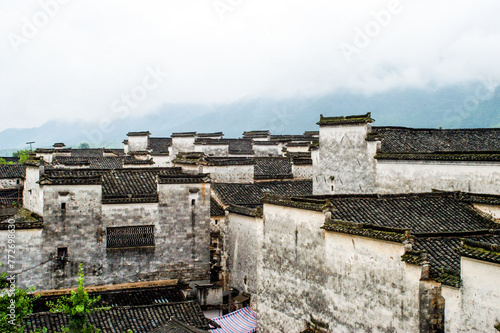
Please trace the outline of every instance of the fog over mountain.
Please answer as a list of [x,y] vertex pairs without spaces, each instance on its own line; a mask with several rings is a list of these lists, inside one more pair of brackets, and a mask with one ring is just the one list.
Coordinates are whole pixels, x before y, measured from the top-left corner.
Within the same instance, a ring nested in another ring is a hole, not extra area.
[[500,2],[496,0],[468,1],[463,0],[421,1],[401,0],[191,0],[126,0],[118,2],[109,0],[25,0],[0,2],[0,132],[0,149],[25,146],[26,140],[36,141],[37,146],[47,146],[58,140],[72,145],[84,141],[93,141],[94,145],[119,145],[127,130],[148,128],[156,135],[166,135],[179,130],[224,130],[228,136],[237,136],[247,128],[269,128],[275,132],[297,132],[314,127],[319,114],[346,114],[372,111],[379,124],[392,124],[412,126],[493,126],[499,123],[492,112],[497,99],[490,95],[500,81]]
[[207,132],[216,131],[223,131],[226,137],[240,137],[244,130],[268,129],[275,134],[294,134],[317,129],[316,123],[320,114],[329,115],[347,115],[371,112],[377,126],[385,125],[392,126],[443,128],[500,127],[500,88],[490,91],[485,82],[477,82],[472,84],[431,90],[408,89],[391,91],[367,96],[358,94],[336,93],[313,98],[298,97],[281,99],[259,98],[248,98],[224,105],[200,105],[166,104],[154,112],[139,117],[129,116],[110,121],[104,116],[100,121],[78,122],[50,121],[39,127],[24,129],[8,129],[0,132],[0,149],[5,154],[9,153],[6,149],[27,148],[26,142],[35,141],[34,147],[49,147],[56,142],[63,142],[70,146],[76,146],[83,142],[88,142],[94,147],[121,147],[128,131],[149,130],[155,137],[170,136],[172,132],[189,131]]

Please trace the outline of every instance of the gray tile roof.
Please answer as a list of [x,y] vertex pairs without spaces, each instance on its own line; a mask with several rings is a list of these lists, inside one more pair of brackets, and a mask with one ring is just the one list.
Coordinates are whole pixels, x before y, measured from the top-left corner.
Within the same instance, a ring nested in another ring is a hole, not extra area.
[[136,168],[107,170],[89,169],[73,169],[47,168],[39,181],[43,184],[102,184],[102,203],[109,203],[136,202],[158,202],[157,183],[157,176],[179,175],[177,176],[190,177],[194,175],[183,175],[181,168]]
[[381,147],[380,152],[387,153],[424,153],[447,152],[500,152],[500,128],[495,128],[487,129],[483,128],[479,129],[416,129],[400,127],[374,127],[371,135],[376,135],[380,137],[381,141]]
[[[193,301],[187,301],[158,304],[134,306],[113,307],[106,311],[95,312],[87,316],[89,323],[107,333],[122,333],[130,329],[135,333],[147,333],[168,323],[170,318],[174,317],[184,323],[200,329],[208,329],[210,320],[205,317],[199,305]],[[27,326],[25,332],[28,332],[47,327],[49,332],[61,331],[62,327],[69,325],[67,315],[60,313],[40,312],[31,315],[25,319]]]
[[255,130],[253,131],[247,131],[243,132],[243,138],[247,139],[248,138],[265,138],[269,137],[270,133],[270,131],[268,130]]
[[290,159],[285,157],[263,157],[261,158],[254,158],[254,179],[289,179],[293,178],[292,169],[292,164]]
[[[460,256],[469,256],[476,259],[500,263],[500,224],[494,222],[492,218],[473,208],[471,199],[479,195],[456,192],[435,192],[429,193],[385,195],[330,195],[299,197],[268,195],[261,201],[267,203],[316,211],[331,211],[331,218],[328,218],[322,228],[329,231],[350,234],[401,243],[405,241],[414,242],[411,250],[407,250],[401,259],[412,264],[421,265],[427,260],[430,265],[431,278],[448,285],[458,287],[460,283]],[[460,245],[464,238],[466,245]],[[481,244],[479,247],[473,244]]]
[[312,181],[308,180],[302,181],[288,181],[270,182],[254,183],[256,184],[212,183],[211,185],[214,192],[224,205],[231,205],[229,204],[248,206],[256,206],[261,205],[260,200],[264,195],[267,192],[280,195],[299,196],[306,196],[312,194]]
[[128,131],[127,136],[148,136],[152,134],[148,131],[138,131],[136,132],[129,132]]
[[171,318],[169,322],[162,326],[151,331],[151,333],[199,333],[208,332],[210,331],[202,330],[198,329],[190,325],[184,323],[180,321],[175,318]]
[[153,137],[149,138],[149,146],[152,150],[152,154],[169,154],[168,147],[172,145],[172,139],[170,138]]
[[461,256],[457,250],[461,247],[462,240],[465,239],[471,241],[500,245],[500,235],[487,235],[483,236],[475,236],[462,238],[456,237],[417,238],[413,247],[413,251],[425,251],[427,255],[427,259],[430,264],[430,271],[431,277],[442,280],[444,277],[446,280],[440,282],[447,284],[451,284],[447,282],[455,283],[459,281],[450,279],[450,275],[454,275],[456,277],[460,278],[460,256]]
[[[125,306],[146,305],[162,303],[183,302],[187,301],[178,285],[166,285],[164,286],[160,286],[110,290],[105,290],[105,289],[88,293],[90,297],[100,297],[100,301],[96,305],[100,307],[119,306]],[[35,301],[33,305],[33,313],[43,312],[47,312],[51,309],[46,305],[47,301],[51,301],[55,302],[60,296],[54,296],[42,296]]]
[[331,117],[324,117],[321,113],[320,117],[320,121],[316,124],[320,125],[346,125],[364,123],[370,123],[374,121],[375,120],[371,118],[371,113],[369,112],[368,114],[362,115],[341,116]]
[[7,230],[9,226],[9,219],[13,219],[15,222],[15,230],[26,229],[43,228],[43,218],[40,216],[25,209],[21,208],[16,210],[13,215],[0,217],[0,230]]
[[124,157],[70,157],[58,156],[53,159],[52,163],[53,165],[76,166],[83,166],[94,169],[115,169],[122,168],[124,163]]
[[250,139],[227,139],[229,142],[229,153],[232,154],[254,154],[254,152],[252,146],[252,140]]
[[25,176],[25,169],[26,169],[25,165],[21,164],[0,164],[0,179],[7,179],[24,178]]
[[316,198],[328,199],[333,206],[332,219],[337,220],[369,224],[410,230],[412,234],[427,233],[460,232],[483,230],[500,227],[475,210],[472,206],[462,202],[452,193],[421,193],[416,194],[376,195],[351,195],[321,196]]
[[225,214],[224,208],[219,205],[214,198],[211,197],[210,206],[210,215],[213,216],[224,216]]

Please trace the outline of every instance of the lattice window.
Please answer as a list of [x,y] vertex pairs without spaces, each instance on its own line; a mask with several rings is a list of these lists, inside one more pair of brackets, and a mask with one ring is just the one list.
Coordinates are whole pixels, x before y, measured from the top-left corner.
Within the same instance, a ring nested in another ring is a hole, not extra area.
[[154,237],[154,225],[147,225],[145,226],[117,227],[111,227],[107,228],[107,248],[128,248],[148,246],[155,246]]

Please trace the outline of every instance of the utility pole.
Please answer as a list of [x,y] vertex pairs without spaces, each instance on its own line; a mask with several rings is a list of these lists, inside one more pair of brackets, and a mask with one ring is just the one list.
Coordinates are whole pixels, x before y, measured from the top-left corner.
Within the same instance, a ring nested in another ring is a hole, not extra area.
[[25,143],[30,145],[30,152],[32,152],[32,144],[36,142],[34,141],[29,141],[31,142],[27,142]]

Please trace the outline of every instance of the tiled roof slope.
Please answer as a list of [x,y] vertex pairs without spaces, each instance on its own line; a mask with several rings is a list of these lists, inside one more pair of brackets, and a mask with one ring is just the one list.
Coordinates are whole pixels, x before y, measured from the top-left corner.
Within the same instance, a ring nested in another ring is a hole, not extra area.
[[0,230],[9,230],[9,223],[13,219],[15,222],[15,230],[26,229],[32,229],[43,228],[43,218],[38,215],[31,212],[25,209],[20,208],[14,212],[9,210],[6,211],[14,214],[7,216],[0,216]]
[[172,145],[172,139],[170,138],[160,138],[162,137],[155,138],[151,137],[153,138],[149,138],[149,145],[152,150],[153,150],[152,154],[168,154],[168,147]]
[[41,179],[41,183],[52,184],[102,184],[102,203],[108,203],[131,202],[157,202],[158,199],[156,177],[160,175],[165,175],[182,174],[181,168],[143,168],[123,169],[107,170],[85,169],[67,169],[47,168]]
[[56,165],[60,164],[66,166],[84,166],[93,169],[117,169],[123,167],[123,157],[65,157],[59,156],[53,159],[52,164]]
[[227,139],[229,142],[229,153],[232,154],[250,154],[250,155],[254,153],[252,146],[252,140],[250,139]]
[[211,216],[224,216],[225,214],[223,207],[222,207],[212,198],[211,197],[210,206],[210,212]]
[[381,139],[381,147],[380,152],[387,153],[423,153],[446,152],[500,152],[500,128],[483,129],[417,129],[398,127],[374,127],[371,135],[378,135]]
[[243,138],[265,138],[269,136],[270,135],[270,131],[268,130],[255,130],[253,131],[247,131],[243,132]]
[[103,187],[102,192],[103,198],[103,203],[111,203],[125,201],[129,201],[132,199],[136,199],[133,201],[157,201],[157,189],[156,176],[164,174],[166,175],[174,173],[179,173],[178,169],[172,169],[166,168],[164,169],[154,169],[150,170],[146,169],[139,170],[129,169],[114,170],[114,171],[105,173],[103,176]]
[[202,330],[198,329],[190,325],[183,323],[175,318],[171,318],[169,322],[166,324],[158,328],[154,329],[151,333],[199,333],[208,332],[210,331]]
[[25,170],[26,168],[24,164],[0,164],[0,179],[17,178],[24,178],[25,176]]
[[321,113],[320,117],[320,121],[316,124],[319,125],[346,125],[364,123],[370,123],[374,121],[375,120],[371,118],[371,113],[366,113],[368,114],[362,115],[343,116],[331,117],[324,117]]
[[459,196],[460,200],[467,202],[475,203],[479,204],[500,205],[500,195],[485,194],[467,193],[460,193]]
[[291,162],[289,158],[271,157],[265,157],[261,158],[254,158],[254,179],[280,179],[293,178],[292,170],[292,166]]
[[460,201],[453,193],[421,193],[419,194],[375,195],[347,195],[325,196],[315,196],[315,198],[329,199],[333,207],[332,220],[338,220],[376,225],[402,229],[406,228],[410,230],[412,234],[427,233],[460,232],[467,232],[497,228],[499,226],[485,217],[477,211],[470,205]]
[[[435,238],[416,238],[413,250],[419,251],[425,250],[428,254],[427,258],[431,265],[431,275],[434,271],[436,274],[443,268],[449,269],[456,272],[460,272],[460,255],[456,250],[461,246],[462,238],[457,237],[439,237]],[[476,236],[463,238],[469,241],[480,242],[500,245],[500,235],[491,235],[489,236]]]
[[489,239],[486,240],[482,239],[477,240],[473,239],[464,239],[460,248],[456,251],[462,256],[463,256],[479,260],[500,264],[500,241],[495,241],[493,242]]
[[268,182],[249,184],[214,183],[211,185],[214,192],[224,205],[230,205],[230,204],[246,206],[256,206],[261,205],[260,199],[263,197],[266,192],[279,195],[298,196],[306,196],[312,194],[312,181],[308,180],[301,181],[290,181]]
[[[163,303],[174,302],[182,302],[186,301],[185,297],[180,289],[177,285],[171,285],[165,286],[147,288],[123,289],[113,290],[104,290],[88,293],[90,297],[95,297],[99,296],[100,300],[97,305],[100,307],[117,306],[143,305]],[[48,301],[55,301],[61,296],[42,296],[34,302],[33,309],[33,313],[46,312],[50,310],[46,303]]]
[[[114,307],[106,311],[94,312],[87,317],[89,323],[107,333],[123,333],[130,329],[135,333],[149,333],[154,329],[165,325],[172,316],[187,324],[200,329],[208,329],[210,320],[205,317],[199,305],[193,301],[185,301],[187,302],[166,303],[160,304],[136,306]],[[65,314],[59,313],[42,312],[33,314],[25,319],[27,325],[25,333],[46,327],[49,332],[61,331],[61,328],[68,325],[68,319]]]
[[71,149],[71,156],[74,157],[102,157],[104,152],[104,148],[90,148],[88,149]]

